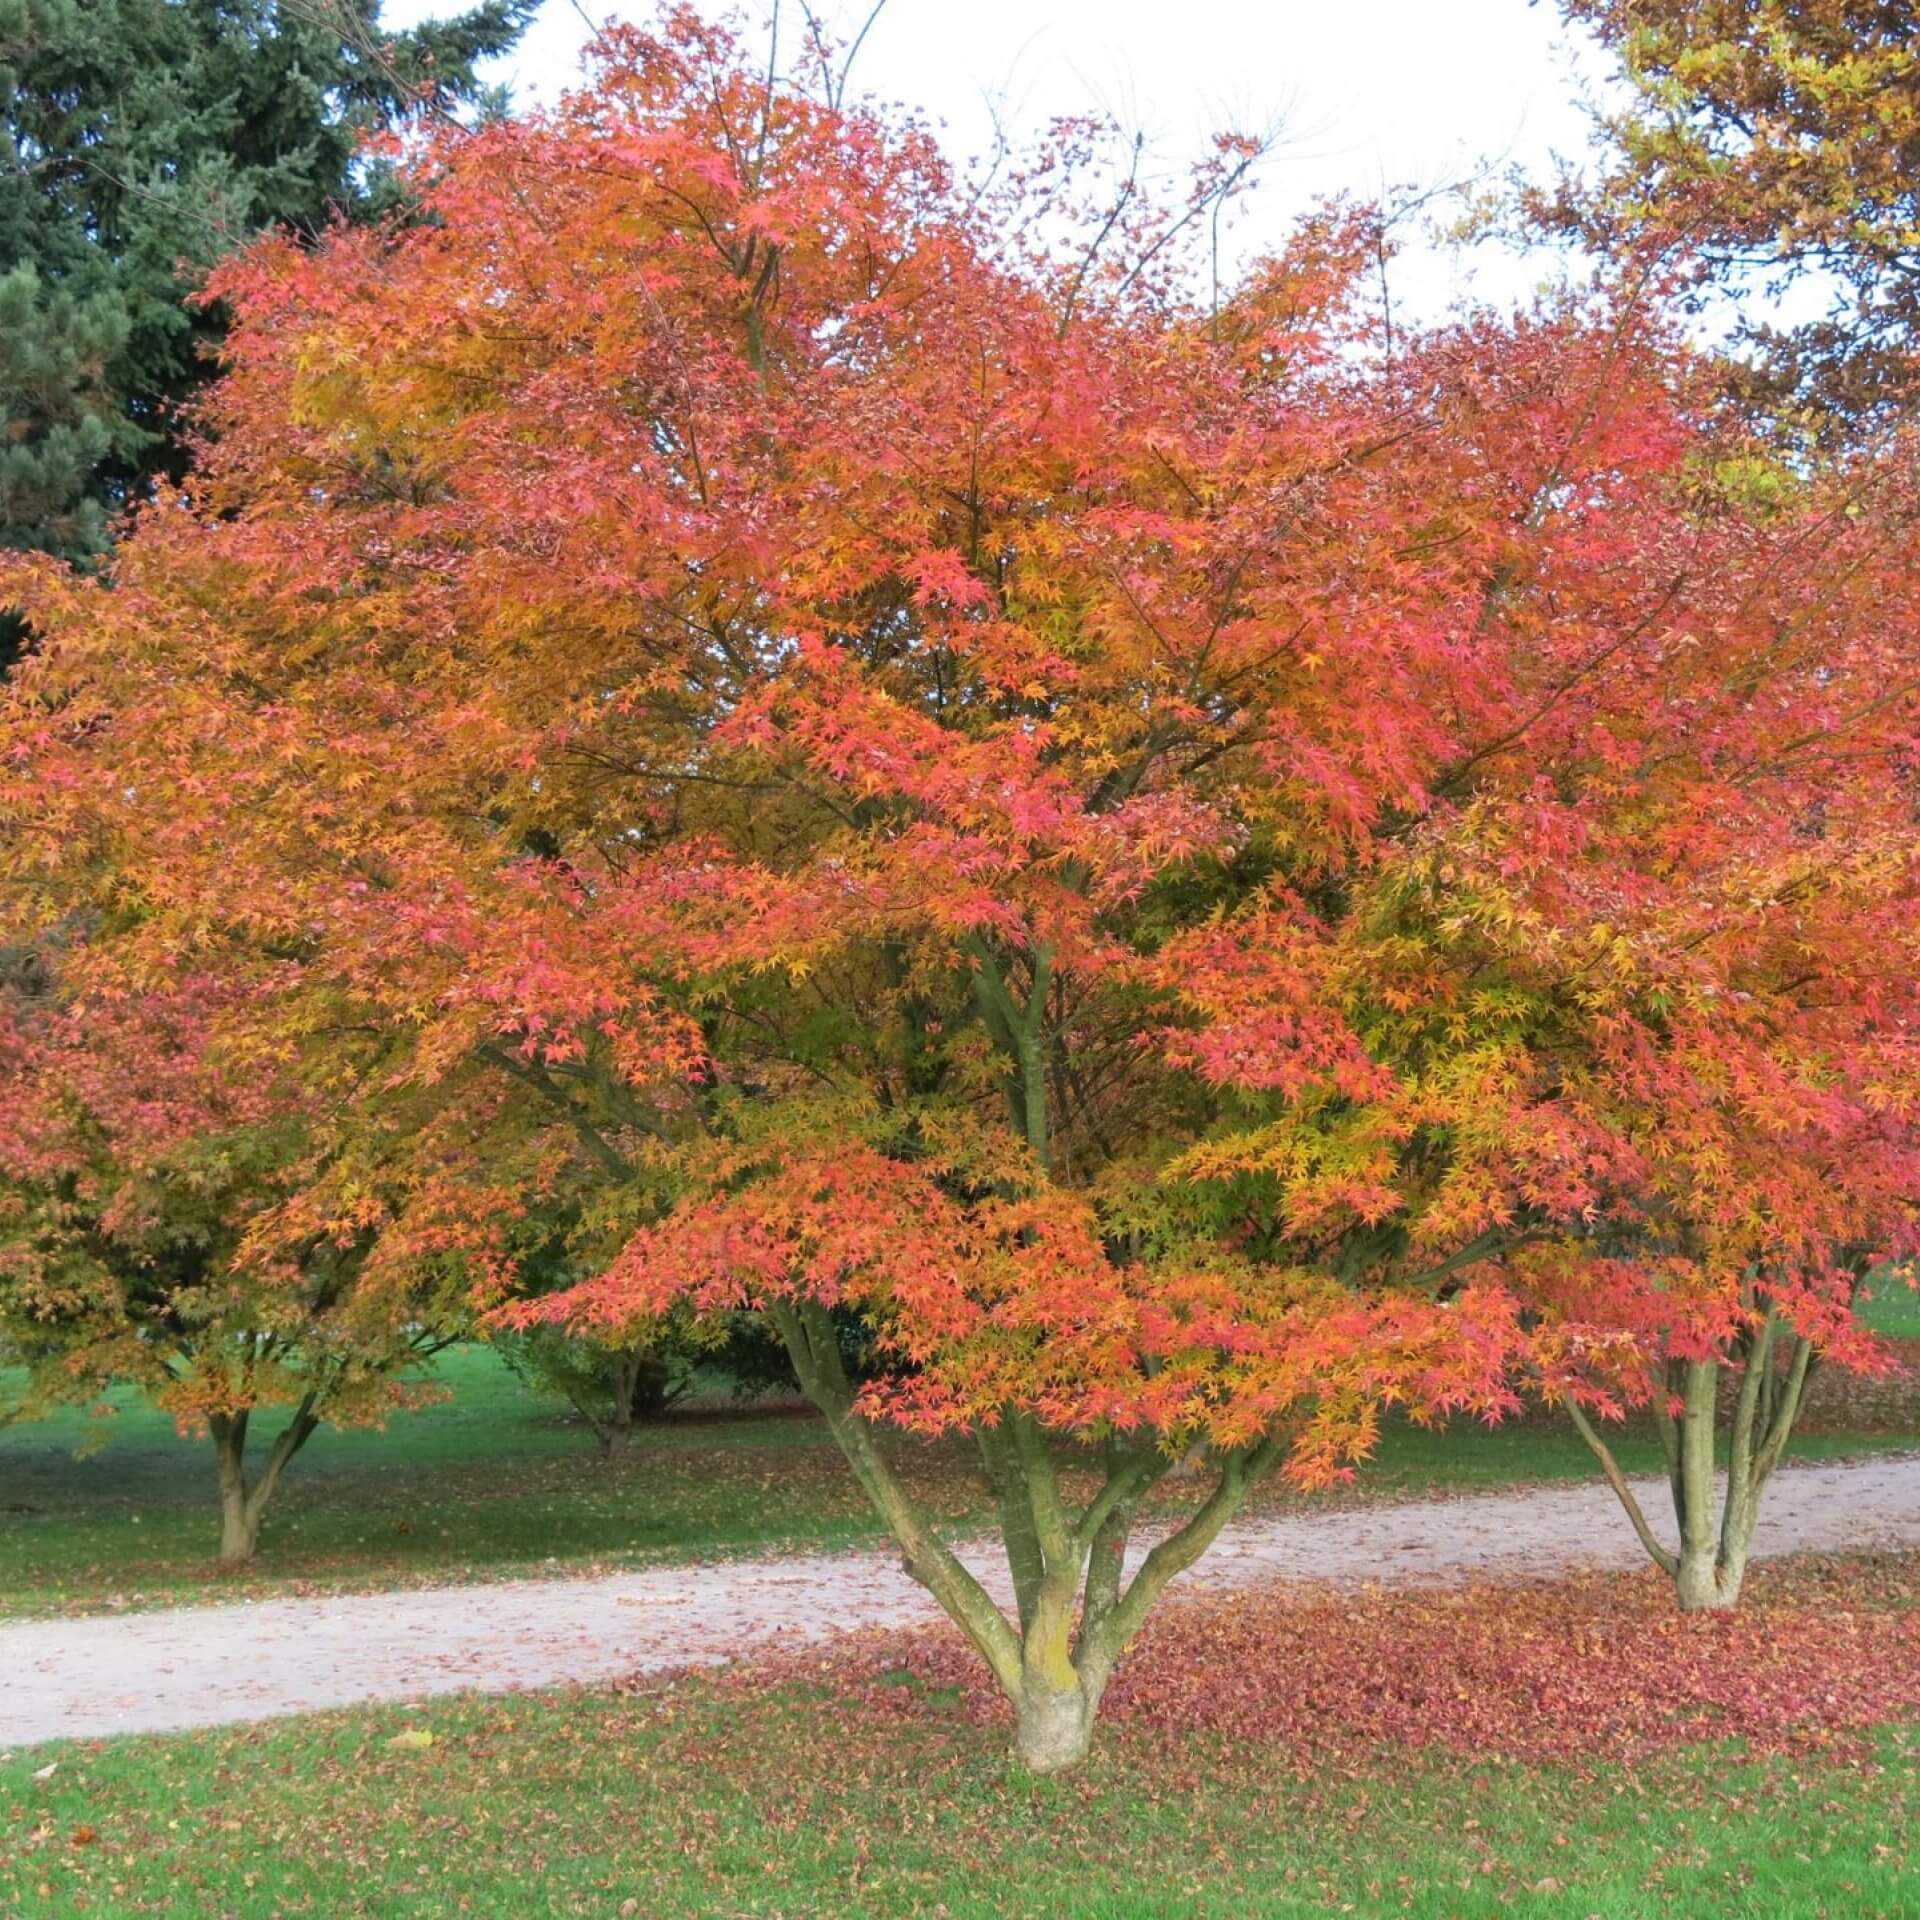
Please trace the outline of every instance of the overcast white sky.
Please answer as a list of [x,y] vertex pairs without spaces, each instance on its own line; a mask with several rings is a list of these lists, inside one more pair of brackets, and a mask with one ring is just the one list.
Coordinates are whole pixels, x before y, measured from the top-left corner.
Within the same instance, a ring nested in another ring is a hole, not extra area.
[[[908,103],[942,124],[955,158],[980,153],[990,140],[989,99],[997,99],[1014,136],[1037,134],[1054,116],[1102,109],[1142,132],[1170,169],[1198,154],[1212,129],[1281,124],[1282,140],[1260,174],[1260,192],[1239,214],[1234,250],[1242,257],[1266,250],[1305,204],[1338,190],[1377,198],[1384,183],[1442,184],[1486,160],[1545,173],[1554,154],[1583,156],[1592,139],[1580,95],[1601,69],[1589,50],[1563,28],[1552,0],[1138,0],[889,0],[859,54],[853,89]],[[534,27],[494,77],[510,82],[522,104],[552,99],[578,78],[590,18],[650,19],[649,0],[548,0]],[[1545,267],[1487,255],[1442,258],[1417,245],[1396,271],[1395,302],[1435,316],[1463,288],[1499,300],[1523,293]],[[821,0],[814,10],[843,41],[856,32],[870,0]],[[393,28],[448,9],[447,0],[387,0],[381,19]],[[797,52],[804,23],[795,0],[785,0],[782,41]],[[764,0],[747,0],[746,18],[763,19]]]

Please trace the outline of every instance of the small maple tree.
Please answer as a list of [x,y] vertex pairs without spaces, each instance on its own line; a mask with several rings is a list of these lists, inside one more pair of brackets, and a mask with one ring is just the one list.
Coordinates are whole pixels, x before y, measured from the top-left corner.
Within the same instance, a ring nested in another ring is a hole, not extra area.
[[[287,1467],[322,1424],[377,1422],[424,1391],[398,1377],[443,1344],[465,1313],[461,1291],[423,1267],[407,1287],[366,1287],[367,1235],[306,1233],[269,1252],[248,1246],[249,1234],[308,1182],[323,1133],[313,1103],[283,1075],[239,1074],[208,1054],[223,995],[217,981],[195,974],[123,998],[80,942],[11,955],[0,992],[0,1342],[28,1371],[12,1418],[62,1404],[96,1404],[112,1386],[129,1384],[214,1448],[221,1516],[220,1559],[237,1564],[255,1557],[263,1517]],[[288,1409],[257,1468],[249,1459],[249,1430],[268,1408]]]
[[[254,249],[219,276],[238,323],[195,502],[144,515],[105,591],[26,566],[15,574],[43,640],[9,698],[13,873],[42,918],[103,886],[140,904],[131,952],[199,955],[233,981],[218,1045],[296,1061],[363,1135],[274,1215],[274,1235],[366,1219],[365,1155],[407,1154],[378,1242],[466,1257],[498,1301],[525,1222],[561,1195],[612,1249],[590,1281],[509,1312],[604,1329],[672,1310],[765,1317],[901,1548],[1007,1692],[1031,1766],[1072,1765],[1128,1641],[1269,1471],[1321,1486],[1367,1455],[1386,1407],[1422,1421],[1509,1410],[1523,1371],[1608,1412],[1645,1319],[1601,1311],[1621,1260],[1695,1258],[1674,1222],[1698,1202],[1701,1284],[1723,1291],[1755,1261],[1829,1260],[1832,1232],[1903,1250],[1914,1077],[1902,983],[1862,956],[1912,921],[1911,644],[1898,618],[1913,551],[1892,484],[1807,499],[1714,438],[1684,355],[1635,291],[1387,342],[1358,296],[1375,242],[1364,217],[1326,214],[1217,307],[1183,298],[1182,248],[1249,157],[1229,142],[1173,206],[1090,175],[1085,127],[985,187],[956,180],[923,130],[774,85],[720,33],[685,15],[607,39],[599,81],[549,119],[436,139],[417,164],[432,218],[408,230]],[[969,1435],[1000,1503],[1003,1579],[957,1555],[894,1468],[888,1426]],[[1768,1176],[1776,1121],[1827,1100],[1864,1160],[1845,1217]],[[1676,1182],[1706,1112],[1724,1118],[1711,1182]],[[876,1378],[849,1377],[838,1332],[852,1317],[877,1343]],[[1814,932],[1837,939],[1807,986],[1784,959]]]

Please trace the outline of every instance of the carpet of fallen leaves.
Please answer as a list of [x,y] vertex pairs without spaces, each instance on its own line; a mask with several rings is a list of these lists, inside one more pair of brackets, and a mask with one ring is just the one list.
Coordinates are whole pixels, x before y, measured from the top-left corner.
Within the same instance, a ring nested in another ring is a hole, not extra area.
[[[1674,1744],[1735,1737],[1757,1752],[1823,1749],[1842,1759],[1869,1727],[1920,1717],[1920,1555],[1814,1556],[1757,1571],[1737,1612],[1681,1615],[1660,1575],[1599,1574],[1549,1583],[1489,1583],[1442,1591],[1273,1589],[1170,1604],[1126,1659],[1106,1698],[1107,1721],[1178,1739],[1204,1733],[1266,1748],[1304,1771],[1390,1752],[1437,1750],[1524,1762],[1620,1763]],[[824,1657],[817,1651],[738,1670],[726,1684],[751,1690],[804,1677],[845,1697],[848,1707],[886,1722],[937,1711],[988,1721],[1005,1715],[998,1695],[957,1633],[851,1635]]]

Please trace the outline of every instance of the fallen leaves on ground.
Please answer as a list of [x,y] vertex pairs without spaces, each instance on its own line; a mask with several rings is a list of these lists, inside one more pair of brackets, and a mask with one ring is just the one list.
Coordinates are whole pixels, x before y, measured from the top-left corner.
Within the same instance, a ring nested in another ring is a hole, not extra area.
[[[1756,1575],[1746,1604],[1730,1614],[1680,1614],[1662,1577],[1599,1574],[1544,1584],[1487,1583],[1446,1590],[1371,1589],[1345,1594],[1298,1588],[1198,1597],[1169,1607],[1126,1658],[1106,1697],[1105,1718],[1179,1739],[1197,1732],[1270,1747],[1278,1760],[1308,1770],[1389,1750],[1440,1749],[1526,1762],[1627,1760],[1658,1747],[1736,1737],[1759,1752],[1811,1747],[1843,1751],[1867,1727],[1920,1716],[1920,1554],[1841,1557],[1812,1557]],[[976,1658],[954,1632],[852,1636],[832,1649],[741,1669],[726,1684],[748,1690],[806,1677],[885,1721],[957,1712],[984,1721],[1005,1711]]]

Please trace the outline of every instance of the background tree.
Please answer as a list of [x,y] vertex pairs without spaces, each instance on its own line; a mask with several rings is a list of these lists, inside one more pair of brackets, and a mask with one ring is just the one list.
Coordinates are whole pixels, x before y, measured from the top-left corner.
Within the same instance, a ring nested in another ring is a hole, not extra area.
[[[1653,0],[1567,0],[1567,17],[1593,29],[1616,56],[1633,97],[1609,122],[1612,152],[1595,186],[1566,186],[1543,210],[1618,260],[1656,259],[1734,304],[1738,354],[1724,369],[1739,397],[1768,424],[1841,455],[1850,441],[1881,444],[1880,484],[1904,473],[1919,333],[1920,67],[1912,9],[1838,0],[1805,6],[1746,0],[1700,5]],[[1549,1289],[1549,1314],[1566,1322],[1574,1348],[1595,1335],[1585,1313],[1602,1301],[1633,1351],[1623,1400],[1651,1404],[1666,1453],[1679,1538],[1668,1546],[1640,1511],[1576,1395],[1568,1402],[1655,1561],[1674,1576],[1684,1605],[1730,1605],[1738,1597],[1765,1481],[1783,1454],[1810,1369],[1824,1358],[1871,1370],[1886,1357],[1855,1325],[1851,1304],[1877,1240],[1865,1223],[1899,1215],[1887,1173],[1916,1186],[1871,1104],[1839,1112],[1813,1055],[1802,1059],[1806,1104],[1739,1110],[1733,1098],[1703,1103],[1667,1086],[1660,1095],[1697,1128],[1685,1182],[1668,1182],[1661,1212],[1621,1244],[1613,1281],[1576,1308]],[[1744,979],[1741,1015],[1772,1021],[1778,992],[1804,1002],[1835,994],[1827,962],[1857,931],[1843,916],[1801,936]],[[1793,1198],[1781,1217],[1826,1223],[1814,1236],[1724,1237],[1728,1197],[1716,1178],[1730,1155],[1751,1165],[1754,1150],[1777,1159],[1767,1185]],[[1827,497],[1819,528],[1856,549],[1864,469],[1843,456],[1813,486]],[[1857,984],[1910,964],[1907,926],[1855,901],[1880,950],[1857,949],[1843,962]],[[1877,762],[1896,807],[1912,805],[1912,755],[1883,747]],[[1800,795],[1802,856],[1828,834],[1827,798],[1815,784]],[[1802,484],[1756,456],[1741,471],[1779,501]],[[1723,1500],[1713,1487],[1716,1428],[1732,1465]],[[1783,299],[1819,317],[1784,325],[1773,316]],[[1869,1006],[1855,990],[1832,997],[1832,1006]],[[1789,871],[1779,882],[1791,898],[1806,881]],[[1911,504],[1879,502],[1898,518]],[[1825,897],[1847,899],[1844,879]]]
[[[1445,883],[1425,893],[1396,880],[1401,932],[1501,1001],[1607,1157],[1585,1227],[1522,1248],[1504,1273],[1532,1328],[1532,1362],[1552,1399],[1566,1405],[1684,1608],[1737,1602],[1767,1479],[1783,1457],[1813,1364],[1882,1371],[1891,1359],[1854,1314],[1862,1274],[1913,1251],[1920,1184],[1912,1014],[1918,802],[1915,656],[1897,615],[1913,591],[1917,525],[1913,449],[1899,436],[1811,471],[1781,463],[1714,414],[1715,370],[1679,359],[1657,375],[1687,407],[1667,419],[1678,440],[1645,439],[1589,526],[1612,547],[1609,566],[1510,576],[1491,585],[1502,620],[1542,612],[1533,701],[1440,784],[1468,803],[1429,822]],[[1667,1455],[1677,1531],[1662,1542],[1616,1470],[1603,1424],[1629,1407],[1649,1407]],[[1644,352],[1615,335],[1613,427],[1658,432]],[[1492,791],[1522,777],[1533,787],[1524,809],[1487,812]],[[1733,1464],[1724,1502],[1715,1493],[1716,1433]]]
[[[1232,143],[1174,205],[1088,175],[1084,128],[986,191],[958,184],[922,132],[772,87],[722,36],[687,15],[607,42],[601,83],[550,119],[442,143],[423,160],[430,223],[256,247],[218,277],[239,318],[196,512],[147,516],[104,592],[43,565],[15,568],[43,641],[6,705],[15,912],[49,920],[100,894],[139,905],[130,969],[204,956],[230,986],[221,1051],[295,1060],[407,1169],[375,1253],[427,1243],[511,1275],[511,1221],[578,1190],[625,1216],[619,1249],[590,1282],[524,1310],[591,1329],[673,1309],[763,1316],[905,1554],[1005,1688],[1030,1765],[1073,1765],[1125,1646],[1269,1470],[1321,1485],[1366,1457],[1383,1411],[1499,1414],[1539,1346],[1533,1259],[1597,1281],[1596,1226],[1644,1221],[1697,1108],[1733,1086],[1756,1134],[1770,1106],[1879,1101],[1898,1152],[1914,1111],[1906,982],[1859,966],[1860,942],[1912,911],[1912,806],[1893,773],[1914,739],[1908,515],[1783,497],[1710,430],[1697,370],[1635,288],[1384,346],[1358,293],[1377,257],[1367,221],[1324,216],[1218,306],[1185,298],[1181,245],[1246,158]],[[999,1503],[1010,1608],[963,1564],[892,1469],[878,1422],[967,1435]],[[1727,1167],[1727,1246],[1811,1245],[1825,1216],[1781,1222],[1757,1151]],[[1843,897],[1872,907],[1810,993],[1764,971]],[[351,1151],[276,1226],[361,1221],[365,1180]],[[834,1317],[859,1319],[890,1364],[862,1385],[843,1366]],[[1192,1502],[1151,1509],[1176,1460],[1195,1463]],[[1721,1020],[1763,979],[1766,1020]],[[1907,1213],[1864,1223],[1897,1247]]]
[[[248,1245],[249,1232],[310,1175],[318,1149],[312,1105],[285,1082],[223,1073],[204,1054],[220,995],[204,977],[125,1003],[87,1001],[70,976],[86,969],[70,948],[17,967],[0,1018],[0,1344],[29,1374],[11,1417],[32,1416],[60,1403],[87,1404],[126,1383],[213,1444],[221,1512],[220,1559],[239,1564],[255,1556],[262,1520],[287,1467],[323,1423],[375,1422],[422,1391],[401,1377],[444,1344],[460,1321],[460,1292],[425,1267],[408,1287],[367,1285],[367,1239],[306,1234],[274,1256]],[[258,1420],[275,1407],[288,1411],[262,1457],[249,1458]]]
[[[1597,33],[1632,91],[1628,105],[1607,118],[1613,156],[1595,191],[1564,190],[1551,205],[1552,215],[1610,253],[1649,248],[1683,253],[1739,304],[1739,336],[1752,355],[1738,371],[1747,399],[1827,435],[1873,421],[1911,397],[1920,329],[1920,26],[1910,5],[1861,0],[1564,0],[1567,18]],[[1827,309],[1819,317],[1782,326],[1771,315],[1781,297]]]
[[481,98],[476,64],[510,50],[533,11],[533,0],[490,0],[451,18],[388,34],[362,0],[5,0],[0,6],[0,104],[9,134],[0,190],[0,543],[84,560],[98,554],[113,516],[160,478],[177,483],[186,469],[188,420],[181,410],[212,374],[226,315],[191,298],[210,265],[266,227],[313,238],[333,220],[363,218],[390,203],[391,173],[358,157],[367,135],[423,111],[448,111]]
[[[1859,1277],[1828,1265],[1800,1273],[1712,1277],[1697,1259],[1646,1250],[1619,1265],[1611,1299],[1589,1284],[1581,1304],[1568,1310],[1552,1283],[1544,1287],[1549,1329],[1541,1345],[1560,1362],[1548,1367],[1549,1394],[1566,1406],[1653,1563],[1670,1577],[1684,1610],[1728,1609],[1737,1604],[1755,1538],[1764,1489],[1785,1456],[1815,1363],[1825,1359],[1867,1373],[1886,1370],[1891,1361],[1854,1319],[1849,1283]],[[1595,1411],[1617,1412],[1634,1405],[1650,1409],[1664,1454],[1674,1526],[1669,1545],[1620,1470]],[[1595,1385],[1610,1360],[1618,1370],[1612,1383]]]
[[[592,1433],[604,1459],[630,1443],[636,1423],[661,1416],[695,1390],[701,1365],[718,1344],[721,1328],[698,1328],[682,1315],[638,1315],[628,1324],[580,1331],[547,1321],[491,1328],[491,1340],[507,1366],[539,1391],[565,1400]],[[617,1204],[610,1218],[588,1192],[563,1208],[550,1202],[522,1231],[529,1248],[515,1260],[515,1292],[529,1298],[561,1292],[579,1283],[622,1245],[631,1229],[630,1207]]]
[[651,1323],[643,1323],[623,1338],[606,1331],[597,1337],[548,1323],[496,1334],[495,1343],[507,1364],[537,1390],[566,1400],[591,1431],[604,1459],[629,1444],[637,1423],[658,1418],[687,1397],[697,1383],[698,1349],[663,1336]]

